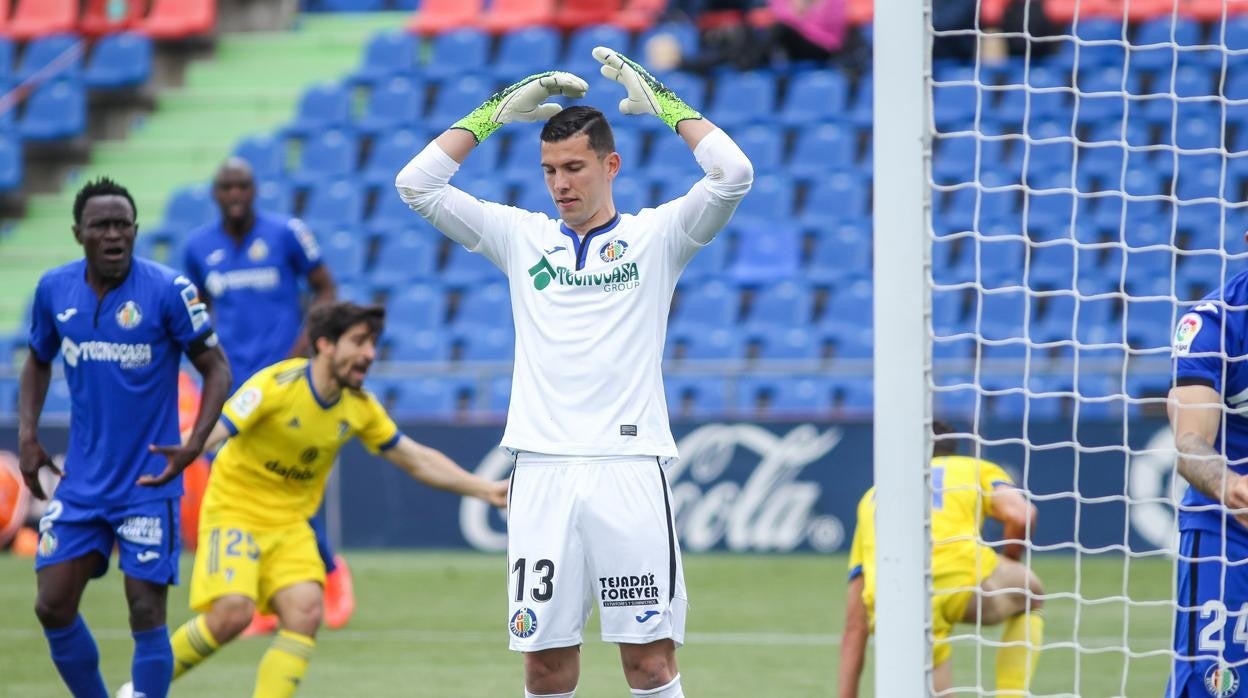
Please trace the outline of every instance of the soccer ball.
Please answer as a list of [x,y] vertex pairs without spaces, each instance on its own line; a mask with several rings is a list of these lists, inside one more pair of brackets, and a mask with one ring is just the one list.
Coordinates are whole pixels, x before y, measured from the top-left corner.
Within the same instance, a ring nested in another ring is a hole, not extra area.
[[134,691],[132,682],[127,682],[116,691],[115,698],[141,698],[141,694],[137,697]]

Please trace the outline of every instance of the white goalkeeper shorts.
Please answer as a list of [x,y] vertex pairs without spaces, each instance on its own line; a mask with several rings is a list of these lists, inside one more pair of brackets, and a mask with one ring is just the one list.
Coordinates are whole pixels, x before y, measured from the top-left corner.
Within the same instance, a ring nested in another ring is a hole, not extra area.
[[642,644],[669,638],[683,645],[688,601],[671,506],[671,493],[659,460],[653,457],[575,457],[520,453],[512,477],[508,515],[508,584],[510,649],[523,652],[580,645],[586,621],[595,605],[599,609],[602,639],[607,642]]

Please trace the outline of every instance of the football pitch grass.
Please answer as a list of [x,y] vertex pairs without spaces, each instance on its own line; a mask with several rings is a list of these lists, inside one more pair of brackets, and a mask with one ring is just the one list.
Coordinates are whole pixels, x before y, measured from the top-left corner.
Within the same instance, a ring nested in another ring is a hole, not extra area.
[[[358,611],[346,630],[322,632],[300,696],[403,696],[507,698],[523,696],[521,658],[507,650],[504,556],[471,553],[348,551],[355,578]],[[686,555],[686,578],[692,595],[687,644],[678,655],[686,693],[691,697],[834,697],[845,588],[844,555],[700,555]],[[1171,611],[1165,604],[1129,605],[1120,598],[1124,593],[1136,601],[1164,602],[1171,594],[1171,564],[1165,559],[1132,559],[1127,575],[1121,556],[1084,557],[1075,575],[1075,556],[1039,556],[1034,565],[1053,597],[1046,606],[1046,643],[1061,643],[1043,654],[1032,692],[1042,695],[1115,696],[1161,696],[1167,676]],[[0,696],[65,696],[33,613],[34,577],[29,559],[0,558]],[[112,691],[128,678],[131,648],[120,578],[115,568],[88,587],[82,612],[98,639],[106,682]],[[257,663],[270,641],[262,638],[238,640],[175,684],[171,696],[250,696]],[[628,697],[615,648],[599,641],[596,620],[591,620],[582,655],[583,670],[577,698]],[[955,681],[958,686],[992,688],[993,649],[965,636],[954,645]],[[170,591],[170,623],[175,626],[189,617],[185,584]],[[869,663],[863,696],[872,696]],[[1125,644],[1132,653],[1156,655],[1130,658],[1118,648]],[[189,580],[189,556],[183,559],[183,581]],[[989,627],[983,637],[996,640],[1000,631]],[[972,626],[959,626],[959,632],[974,633]],[[873,653],[888,662],[886,650]]]

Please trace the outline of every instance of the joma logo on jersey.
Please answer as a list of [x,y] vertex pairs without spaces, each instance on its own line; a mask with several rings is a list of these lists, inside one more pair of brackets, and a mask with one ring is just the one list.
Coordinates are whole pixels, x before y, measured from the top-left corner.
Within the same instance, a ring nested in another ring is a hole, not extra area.
[[61,351],[67,364],[71,367],[76,367],[83,361],[117,362],[124,369],[142,368],[152,362],[152,348],[150,344],[128,344],[98,341],[91,341],[76,343],[67,337],[62,340]]
[[619,265],[608,272],[592,273],[577,273],[565,267],[554,267],[544,255],[540,260],[528,270],[536,290],[541,291],[548,287],[552,281],[564,286],[588,287],[601,287],[604,292],[612,292],[621,291],[636,287],[640,280],[637,263],[627,263]]

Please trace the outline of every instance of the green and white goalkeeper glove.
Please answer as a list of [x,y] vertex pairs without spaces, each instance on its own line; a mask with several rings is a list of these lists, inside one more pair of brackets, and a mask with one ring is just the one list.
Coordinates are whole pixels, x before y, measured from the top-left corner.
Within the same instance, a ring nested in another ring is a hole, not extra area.
[[529,76],[496,93],[470,113],[453,124],[452,128],[464,129],[473,134],[479,144],[506,123],[544,121],[561,111],[562,107],[556,103],[543,101],[552,96],[563,95],[576,98],[583,97],[588,89],[587,83],[576,75],[560,71],[549,71]]
[[604,66],[600,69],[602,75],[623,85],[629,95],[619,103],[619,110],[625,114],[651,114],[656,116],[675,131],[680,121],[691,119],[703,119],[702,115],[684,102],[640,65],[634,61],[606,47],[599,46],[594,49],[591,55]]

